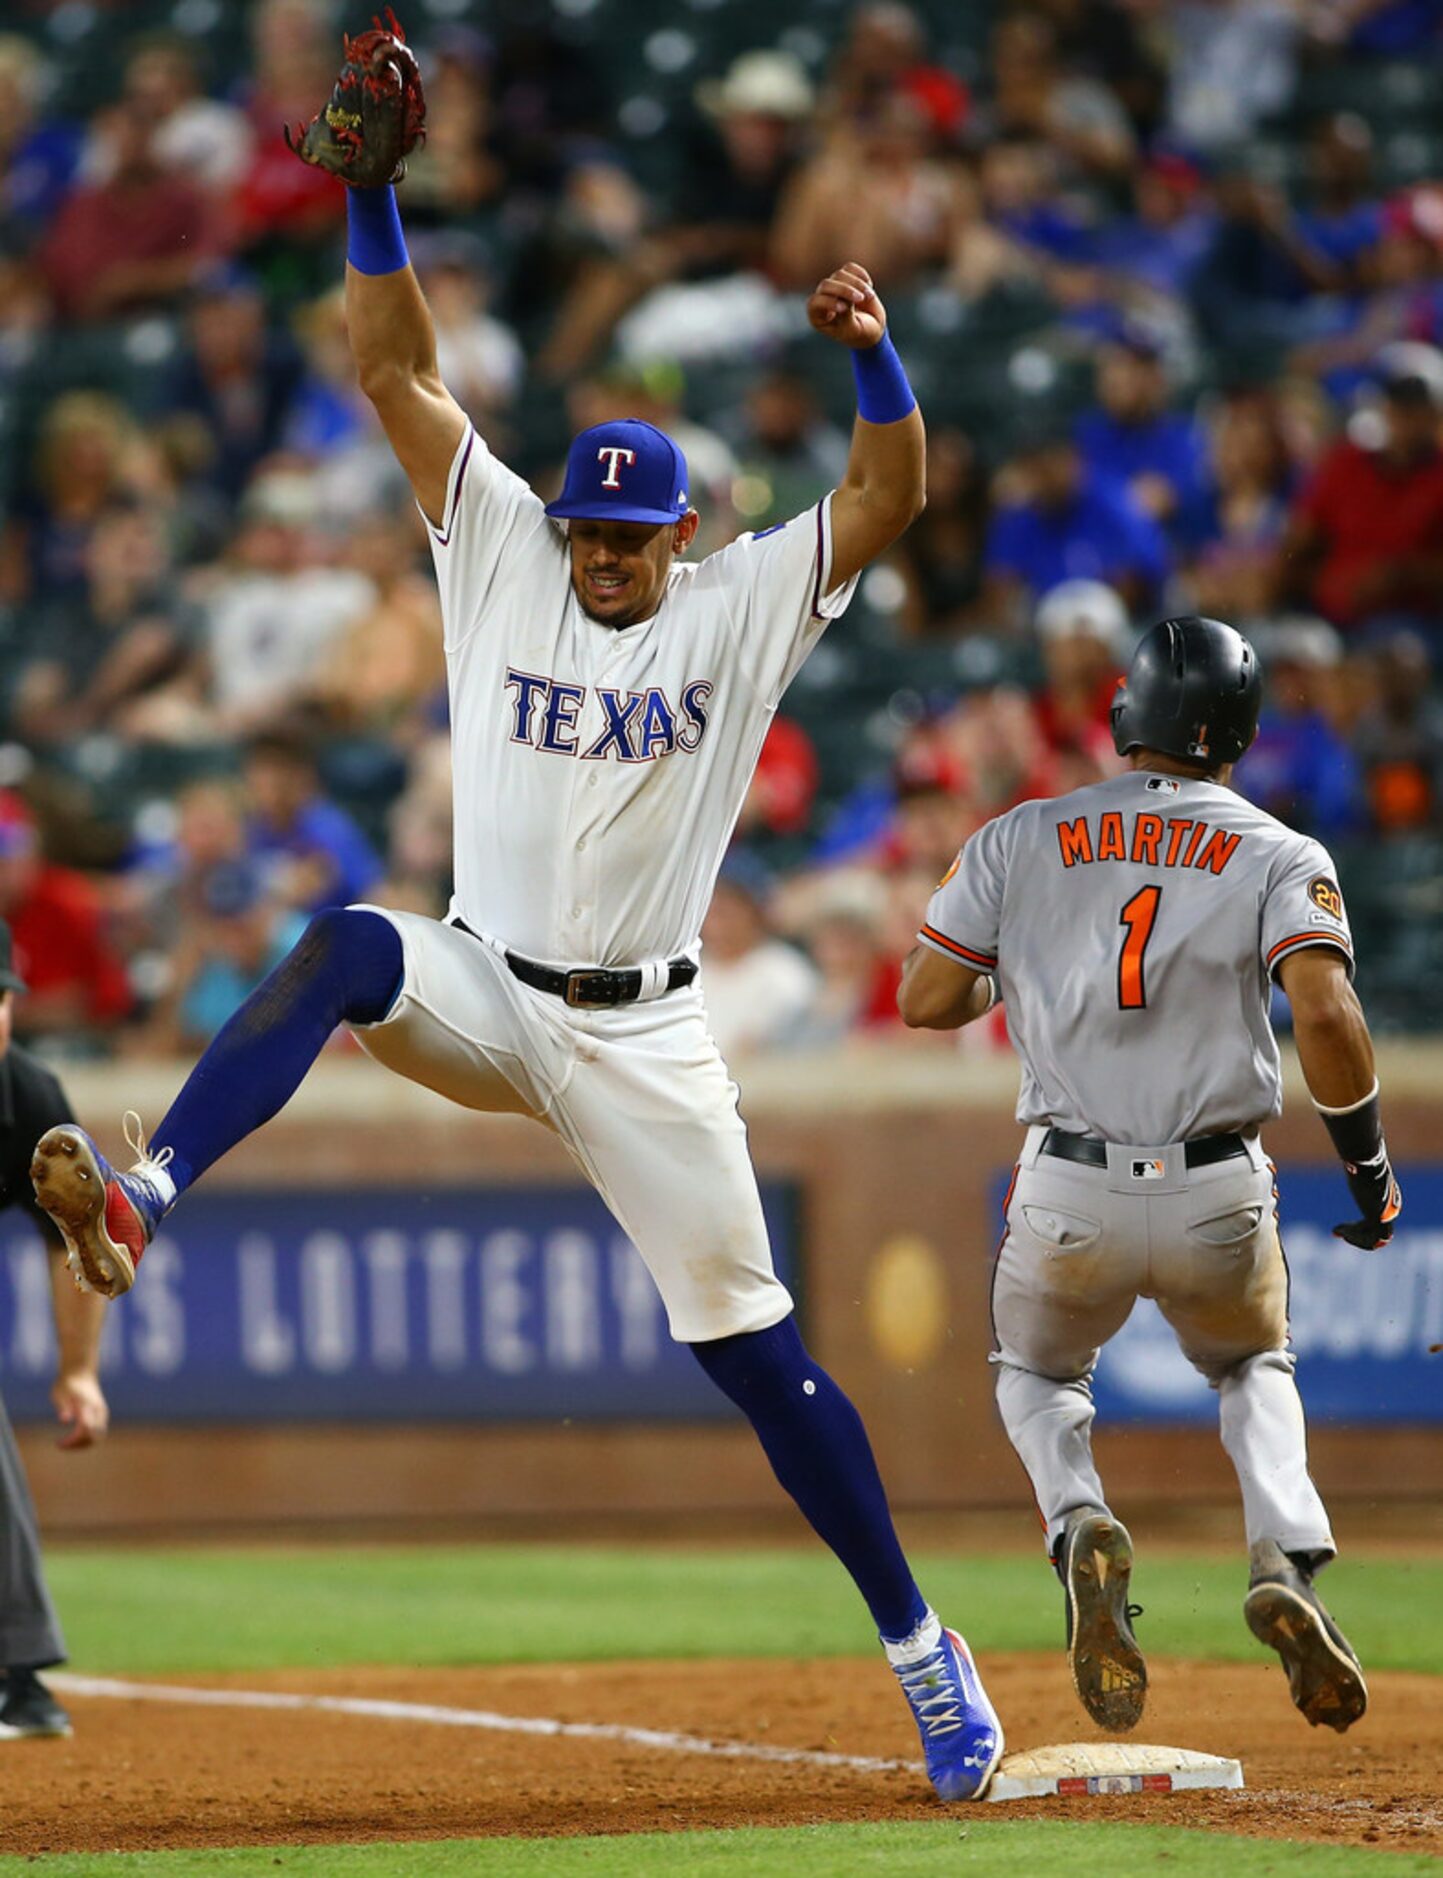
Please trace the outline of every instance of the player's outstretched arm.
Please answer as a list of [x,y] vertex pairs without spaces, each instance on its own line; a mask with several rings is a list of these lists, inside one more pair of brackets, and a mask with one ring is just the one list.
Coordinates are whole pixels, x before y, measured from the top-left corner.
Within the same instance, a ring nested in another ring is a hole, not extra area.
[[1362,1217],[1334,1228],[1336,1235],[1363,1249],[1376,1250],[1389,1243],[1402,1198],[1388,1158],[1382,1127],[1372,1041],[1342,955],[1330,947],[1306,947],[1286,956],[1277,970],[1292,1010],[1295,1040],[1305,1080],[1344,1165],[1349,1187]]
[[814,329],[852,350],[857,381],[858,411],[846,473],[832,500],[832,588],[840,587],[890,546],[913,521],[925,505],[925,432],[922,416],[886,329],[886,313],[867,271],[859,263],[846,263],[820,283],[808,301],[808,319]]
[[406,254],[392,189],[349,192],[350,235],[345,293],[348,334],[361,388],[374,406],[423,512],[438,527],[443,526],[448,472],[467,421],[443,383],[437,362],[434,326],[420,286]]

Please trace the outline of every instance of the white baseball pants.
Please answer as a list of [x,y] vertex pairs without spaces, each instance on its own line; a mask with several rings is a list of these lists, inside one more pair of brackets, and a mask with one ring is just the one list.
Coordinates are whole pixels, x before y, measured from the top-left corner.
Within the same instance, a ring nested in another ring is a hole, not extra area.
[[555,1130],[632,1241],[659,1288],[676,1341],[703,1341],[768,1328],[789,1315],[793,1301],[775,1271],[734,1084],[708,1029],[702,995],[694,984],[653,1000],[601,1010],[576,1009],[515,979],[493,945],[424,916],[368,906],[389,920],[401,936],[405,965],[402,990],[384,1021],[352,1029],[374,1060],[470,1109],[527,1114]]
[[1287,1274],[1277,1230],[1273,1169],[1254,1138],[1243,1156],[1188,1171],[1181,1146],[1109,1146],[1107,1168],[1079,1164],[1041,1153],[1045,1128],[1031,1128],[1012,1188],[992,1285],[998,1403],[1007,1432],[1030,1477],[1053,1553],[1071,1511],[1108,1507],[1090,1448],[1094,1410],[1090,1380],[1101,1347],[1123,1326],[1138,1295],[1155,1299],[1189,1359],[1218,1392],[1221,1439],[1239,1477],[1249,1546],[1268,1537],[1288,1551],[1334,1552],[1327,1515],[1308,1472],[1304,1417],[1287,1340]]

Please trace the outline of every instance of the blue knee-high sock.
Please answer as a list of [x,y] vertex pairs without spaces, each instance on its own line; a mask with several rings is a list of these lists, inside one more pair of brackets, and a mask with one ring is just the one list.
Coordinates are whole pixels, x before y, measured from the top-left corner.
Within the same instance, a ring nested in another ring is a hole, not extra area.
[[897,1538],[872,1450],[859,1414],[837,1385],[808,1355],[792,1317],[769,1329],[689,1346],[709,1376],[749,1419],[782,1486],[853,1577],[885,1641],[907,1638],[925,1616],[928,1608],[913,1578]]
[[152,1138],[151,1153],[171,1149],[169,1170],[179,1194],[234,1145],[277,1113],[290,1098],[336,1026],[343,1021],[376,1022],[387,1014],[403,979],[403,952],[397,928],[377,912],[335,908],[316,914],[293,950],[251,995],[212,1040]]

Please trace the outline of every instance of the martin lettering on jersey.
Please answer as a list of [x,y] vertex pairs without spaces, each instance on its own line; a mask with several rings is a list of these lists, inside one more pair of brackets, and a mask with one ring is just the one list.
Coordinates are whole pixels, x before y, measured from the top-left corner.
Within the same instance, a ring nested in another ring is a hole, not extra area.
[[510,741],[545,752],[594,761],[614,760],[633,764],[650,762],[676,751],[692,754],[700,747],[709,725],[713,682],[693,679],[682,688],[679,707],[674,706],[660,687],[628,692],[606,687],[594,688],[508,667],[504,683],[511,696]]
[[1204,820],[1141,812],[1131,815],[1111,811],[1090,817],[1085,815],[1056,825],[1060,856],[1063,867],[1117,861],[1167,868],[1185,867],[1222,874],[1243,840],[1242,834],[1213,828]]

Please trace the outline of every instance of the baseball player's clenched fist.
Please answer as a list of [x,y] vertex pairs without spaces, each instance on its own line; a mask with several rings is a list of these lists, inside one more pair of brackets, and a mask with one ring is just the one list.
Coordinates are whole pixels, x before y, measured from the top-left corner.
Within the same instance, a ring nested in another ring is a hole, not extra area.
[[866,269],[858,263],[850,262],[842,265],[819,284],[808,300],[807,311],[809,322],[814,329],[852,349],[863,350],[878,344],[886,329],[886,313]]

